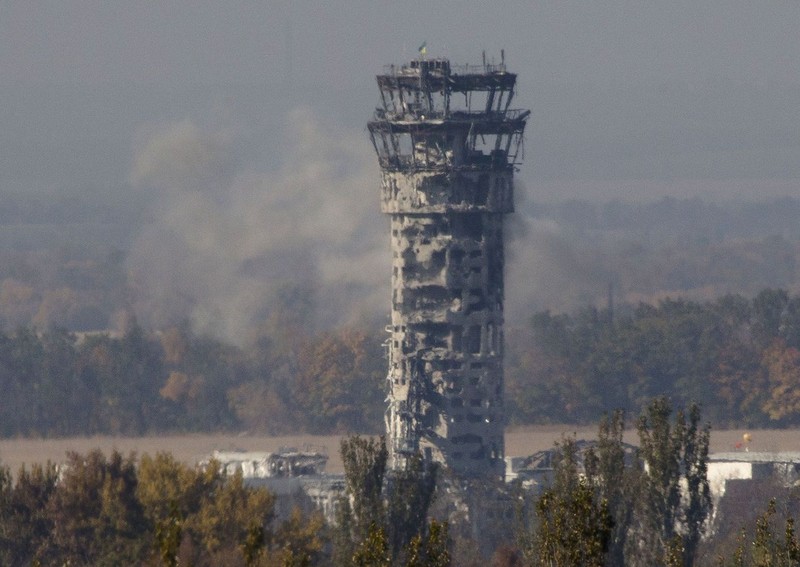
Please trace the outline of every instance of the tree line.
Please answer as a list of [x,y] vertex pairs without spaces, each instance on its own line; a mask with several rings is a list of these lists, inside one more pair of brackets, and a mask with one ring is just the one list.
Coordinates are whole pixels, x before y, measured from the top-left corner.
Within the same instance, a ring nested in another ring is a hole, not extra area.
[[800,325],[800,297],[782,290],[766,289],[751,299],[731,294],[709,302],[666,299],[654,305],[620,306],[613,309],[586,308],[575,314],[537,313],[526,328],[510,334],[507,395],[511,418],[520,424],[541,421],[576,423],[592,422],[615,407],[638,414],[650,399],[664,395],[685,406],[692,400],[701,403],[708,418],[718,427],[792,427],[800,423]]
[[[27,327],[0,334],[0,432],[1,436],[138,435],[165,432],[246,431],[265,434],[306,433],[376,433],[382,430],[386,363],[382,332],[352,326],[309,334],[289,319],[275,321],[247,346],[235,346],[214,338],[193,333],[187,325],[147,332],[134,321],[123,335],[77,334],[58,328],[41,333]],[[684,406],[696,400],[715,427],[794,427],[800,421],[800,298],[783,290],[767,289],[751,299],[732,294],[709,302],[664,299],[657,304],[620,305],[610,309],[587,308],[572,314],[536,313],[526,327],[506,329],[506,414],[511,423],[590,423],[616,408],[638,415],[652,398],[664,395]]]
[[122,337],[99,334],[81,336],[58,329],[40,334],[24,328],[0,336],[0,436],[60,436],[102,434],[140,435],[169,431],[249,431],[272,434],[303,431],[313,433],[340,432],[375,432],[382,420],[384,393],[384,363],[380,338],[357,329],[340,329],[315,335],[291,335],[289,328],[248,348],[235,347],[212,338],[194,335],[188,328],[171,328],[161,332],[146,332],[134,323]]
[[[498,554],[505,566],[522,565],[617,567],[630,566],[655,567],[792,567],[800,565],[800,542],[795,530],[795,519],[800,511],[800,495],[796,486],[787,486],[781,478],[740,481],[740,495],[726,493],[716,511],[712,505],[708,475],[708,449],[710,426],[702,421],[700,409],[695,403],[674,413],[670,400],[661,397],[651,400],[636,422],[639,445],[634,451],[626,453],[622,438],[625,427],[624,412],[618,410],[600,419],[597,443],[581,453],[574,439],[568,437],[557,443],[552,483],[527,506],[528,517],[517,525],[516,546],[504,546]],[[749,498],[739,499],[741,493],[747,493]]]
[[60,470],[51,464],[21,469],[13,478],[7,468],[0,469],[0,563],[9,566],[46,565],[84,565],[103,566],[132,565],[232,565],[309,565],[321,553],[327,536],[320,515],[305,515],[296,509],[290,518],[278,523],[274,516],[275,496],[265,489],[246,486],[240,474],[226,477],[214,463],[203,469],[182,464],[166,453],[136,459],[133,455],[125,457],[116,452],[107,457],[97,450],[84,455],[72,453]]
[[0,564],[8,566],[48,565],[113,566],[123,565],[178,566],[307,567],[311,565],[437,567],[450,565],[450,542],[446,523],[427,519],[437,479],[437,468],[414,459],[409,469],[388,478],[387,453],[383,440],[354,437],[343,441],[341,449],[346,471],[346,494],[338,498],[336,522],[328,525],[319,511],[307,512],[296,506],[287,518],[276,517],[276,496],[265,488],[247,485],[239,472],[229,476],[215,460],[203,467],[185,465],[166,453],[126,457],[115,451],[107,457],[97,450],[86,454],[70,453],[60,468],[52,464],[23,467],[13,476],[7,467],[0,467]]
[[637,424],[639,447],[633,454],[626,454],[622,440],[625,424],[624,413],[618,410],[600,421],[597,444],[582,454],[582,468],[578,463],[578,450],[574,439],[566,438],[559,444],[552,483],[535,503],[536,520],[530,534],[523,534],[521,550],[529,564],[536,565],[653,566],[657,565],[694,566],[712,508],[707,472],[710,425],[701,423],[700,408],[694,404],[687,410],[679,410],[674,416],[671,403],[664,397],[652,400],[639,418]]
[[167,453],[137,456],[70,453],[64,466],[25,466],[14,475],[0,466],[0,562],[4,565],[176,565],[436,567],[465,566],[520,567],[546,565],[556,567],[680,566],[755,567],[800,565],[800,543],[793,527],[800,503],[797,487],[747,485],[754,498],[743,515],[738,501],[717,511],[713,522],[707,470],[709,431],[697,405],[675,411],[667,398],[655,398],[635,421],[640,446],[633,452],[621,441],[626,425],[623,411],[616,411],[600,420],[597,443],[582,451],[570,436],[556,443],[551,482],[540,493],[518,485],[476,481],[470,486],[515,509],[515,514],[498,517],[493,530],[477,533],[469,516],[486,514],[482,507],[471,508],[466,516],[457,511],[459,481],[419,457],[410,459],[405,470],[389,471],[384,438],[351,437],[342,441],[341,452],[345,470],[345,493],[338,499],[335,522],[328,524],[319,513],[294,509],[288,517],[276,518],[275,496],[266,489],[246,485],[240,473],[229,475],[215,461],[204,467],[186,466]]

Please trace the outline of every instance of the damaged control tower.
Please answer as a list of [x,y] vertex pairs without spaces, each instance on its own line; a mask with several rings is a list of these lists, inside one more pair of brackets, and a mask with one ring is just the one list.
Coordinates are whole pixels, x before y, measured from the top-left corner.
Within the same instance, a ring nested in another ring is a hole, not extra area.
[[529,111],[510,109],[517,75],[507,72],[504,62],[481,65],[455,66],[446,59],[418,59],[400,67],[390,66],[377,79],[382,102],[368,126],[382,171],[382,210],[391,216],[392,270],[392,307],[389,349],[389,405],[386,420],[393,466],[402,469],[408,456],[418,453],[444,464],[461,477],[500,476],[504,468],[503,352],[504,249],[503,215],[513,212],[513,174],[522,145],[522,137]]

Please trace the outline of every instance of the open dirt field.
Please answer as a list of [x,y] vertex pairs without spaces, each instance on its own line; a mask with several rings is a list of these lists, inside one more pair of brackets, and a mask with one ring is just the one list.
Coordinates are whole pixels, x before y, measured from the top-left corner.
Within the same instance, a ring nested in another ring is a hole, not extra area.
[[[274,437],[243,435],[187,435],[181,436],[147,437],[135,438],[113,437],[69,438],[61,439],[0,439],[0,463],[10,467],[13,473],[25,463],[63,462],[68,451],[83,453],[98,448],[107,454],[115,449],[126,455],[131,452],[154,454],[158,452],[170,452],[177,458],[187,463],[195,463],[216,449],[225,450],[274,451],[282,447],[302,448],[307,446],[324,449],[329,454],[328,472],[342,472],[342,463],[338,453],[341,436],[314,436],[306,435]],[[510,428],[506,433],[506,454],[510,456],[523,456],[552,447],[554,442],[566,435],[574,435],[579,439],[593,439],[596,435],[596,427],[578,427],[565,425]],[[751,440],[749,447],[751,451],[775,452],[780,451],[800,451],[800,430],[750,430]],[[733,451],[736,443],[742,440],[745,430],[712,431],[711,452]],[[637,435],[631,431],[626,434],[625,440],[635,444]]]

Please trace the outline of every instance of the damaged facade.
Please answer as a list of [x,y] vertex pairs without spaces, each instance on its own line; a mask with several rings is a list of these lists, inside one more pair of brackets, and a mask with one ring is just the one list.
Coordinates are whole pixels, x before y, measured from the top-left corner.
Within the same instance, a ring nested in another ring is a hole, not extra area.
[[387,431],[394,468],[401,468],[408,456],[420,452],[464,477],[504,474],[503,353],[504,245],[503,216],[513,211],[513,174],[522,146],[522,136],[529,111],[510,109],[517,75],[507,72],[504,63],[457,67],[445,59],[420,59],[399,67],[390,66],[377,79],[382,103],[367,126],[380,163],[382,179],[382,210],[391,216],[392,272],[392,307],[389,348]]
[[324,471],[329,457],[324,451],[318,448],[308,448],[300,450],[293,448],[283,448],[276,452],[224,451],[215,451],[197,464],[204,469],[214,462],[228,477],[240,473],[245,484],[251,487],[265,487],[276,496],[274,513],[277,518],[288,521],[295,507],[308,514],[315,509],[320,511],[329,523],[335,523],[338,501],[345,493],[345,479],[343,474],[329,474]]

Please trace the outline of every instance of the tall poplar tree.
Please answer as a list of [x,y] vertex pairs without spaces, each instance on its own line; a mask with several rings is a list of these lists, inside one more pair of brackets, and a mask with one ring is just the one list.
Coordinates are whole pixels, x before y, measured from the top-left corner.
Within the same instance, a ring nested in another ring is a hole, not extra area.
[[640,455],[645,467],[637,512],[639,531],[634,546],[629,546],[630,554],[628,564],[661,565],[672,561],[679,548],[683,566],[692,567],[699,542],[704,532],[706,520],[710,514],[712,506],[707,475],[708,452],[710,426],[700,424],[701,416],[699,407],[693,403],[688,412],[678,411],[673,424],[671,404],[667,398],[661,397],[653,400],[639,420]]
[[542,494],[536,505],[537,524],[533,536],[532,547],[526,550],[527,560],[533,564],[566,567],[579,565],[589,567],[603,567],[606,563],[606,557],[612,532],[613,520],[609,512],[607,500],[600,497],[598,491],[588,478],[579,473],[577,446],[574,439],[568,438],[561,443],[552,486]]

